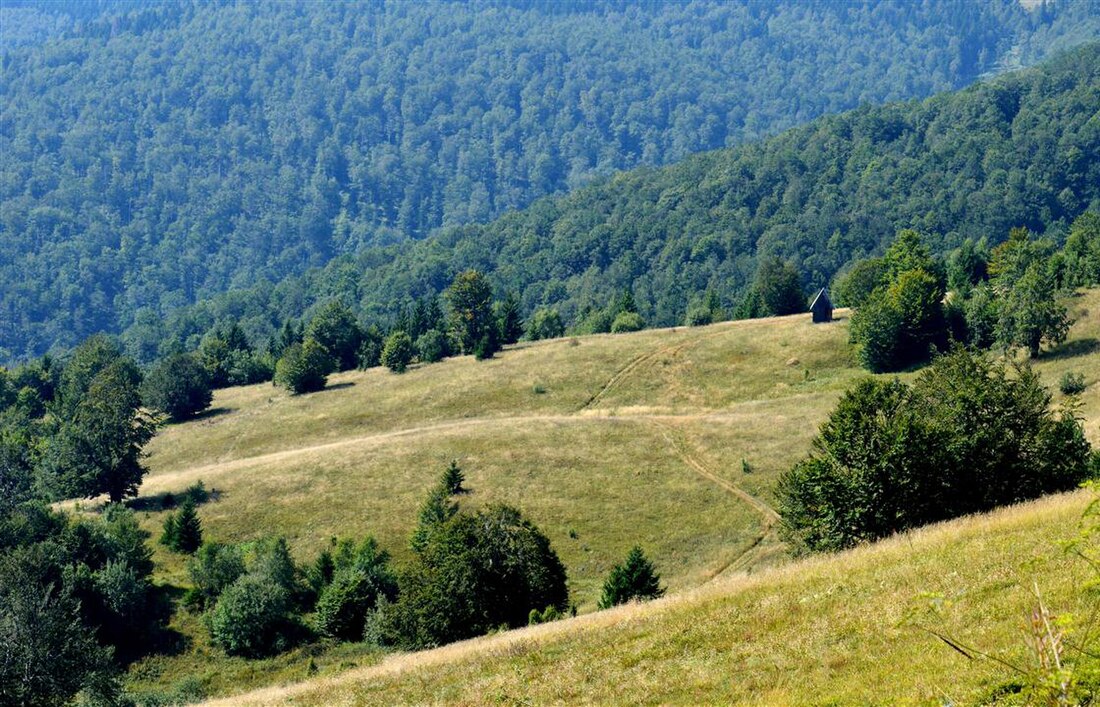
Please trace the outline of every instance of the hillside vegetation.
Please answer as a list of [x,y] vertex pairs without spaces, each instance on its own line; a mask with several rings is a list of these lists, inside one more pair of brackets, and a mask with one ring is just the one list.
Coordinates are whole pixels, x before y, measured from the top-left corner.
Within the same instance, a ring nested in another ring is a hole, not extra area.
[[386,322],[415,299],[443,291],[458,272],[471,267],[486,273],[499,294],[516,292],[526,315],[542,306],[555,308],[569,325],[628,289],[649,325],[666,326],[683,322],[687,308],[711,289],[729,311],[752,281],[763,255],[789,259],[807,291],[827,285],[837,271],[853,260],[882,251],[900,229],[917,228],[935,252],[945,253],[968,238],[999,242],[1020,225],[1061,242],[1071,221],[1087,210],[1100,210],[1100,45],[1090,45],[1034,69],[999,77],[962,91],[915,102],[865,108],[824,117],[761,142],[691,157],[671,167],[629,171],[561,197],[548,198],[487,224],[455,227],[423,241],[384,248],[371,248],[301,277],[232,292],[171,316],[163,327],[135,326],[125,335],[135,352],[195,340],[220,319],[235,318],[256,341],[314,304],[338,297],[372,321]]
[[1055,0],[1030,11],[1014,0],[972,2],[776,3],[487,2],[463,3],[206,3],[180,0],[147,6],[121,1],[68,4],[17,0],[0,7],[0,253],[0,360],[72,346],[93,332],[155,327],[157,317],[220,292],[287,276],[366,247],[423,237],[440,227],[480,222],[622,169],[671,163],[699,150],[726,147],[862,103],[921,97],[967,85],[983,74],[1033,63],[1048,53],[1097,37],[1100,19],[1095,0]]
[[[215,494],[198,509],[207,538],[238,543],[273,533],[286,534],[296,557],[310,558],[335,535],[359,537],[369,533],[404,562],[419,502],[451,459],[458,459],[471,492],[460,503],[474,508],[500,500],[519,507],[546,533],[569,573],[570,587],[581,614],[594,609],[603,577],[633,544],[642,545],[674,595],[779,564],[784,557],[772,508],[776,478],[806,453],[814,435],[842,392],[862,376],[849,343],[845,311],[837,323],[812,326],[808,315],[520,344],[485,362],[462,356],[394,375],[381,369],[335,375],[326,391],[292,398],[266,385],[221,390],[206,417],[163,429],[149,446],[151,470],[137,502],[153,507],[161,493],[179,493],[200,480]],[[816,621],[834,609],[855,612],[851,596],[833,587],[847,560],[814,560],[815,580],[787,571],[759,583],[724,585],[704,603],[676,603],[680,628],[649,625],[632,610],[579,624],[577,636],[564,636],[568,623],[547,630],[564,644],[545,655],[532,644],[511,658],[490,652],[483,657],[486,682],[521,696],[492,660],[553,666],[556,655],[589,662],[592,680],[617,639],[582,648],[586,629],[631,616],[622,629],[644,637],[635,657],[621,659],[622,682],[557,684],[550,672],[530,694],[536,703],[589,693],[596,699],[631,701],[651,685],[626,678],[643,668],[649,675],[669,645],[677,644],[700,673],[699,693],[705,702],[776,689],[803,689],[785,682],[766,687],[774,671],[743,681],[719,676],[728,664],[703,658],[733,645],[710,613],[748,612],[734,587],[753,586],[759,598],[793,586],[780,603],[807,600],[800,614]],[[303,649],[260,662],[225,657],[209,646],[198,617],[182,612],[173,624],[194,642],[180,654],[146,658],[131,670],[131,688],[137,693],[188,684],[207,695],[304,677],[308,664],[326,674],[382,658],[367,646]],[[844,620],[858,623],[844,639],[848,657],[818,677],[840,679],[875,653],[862,632],[876,626],[889,637],[895,622],[877,619],[876,611],[901,612],[893,604],[945,586],[915,582],[925,563],[949,562],[971,572],[996,565],[999,578],[1023,556],[1007,557],[1016,542],[1007,534],[989,539],[989,556],[942,555],[939,548],[909,569],[893,568],[888,581],[878,560],[857,566],[878,606]],[[1080,408],[1092,443],[1100,441],[1100,392],[1094,384],[1100,365],[1100,292],[1091,291],[1071,303],[1077,321],[1068,342],[1036,364],[1051,387],[1065,371],[1084,371],[1088,385]],[[461,701],[490,688],[475,680],[462,687],[449,666],[417,693],[413,682],[389,681],[377,701]],[[1080,499],[1035,506],[1049,527],[1022,531],[1030,543],[1059,536],[1082,506]],[[189,583],[180,557],[157,549],[159,581],[180,585]],[[655,701],[689,701],[696,687],[670,680],[669,692]],[[1010,621],[999,615],[995,638],[1008,646]],[[926,638],[911,636],[899,651],[927,651]],[[158,531],[164,513],[149,511],[141,522]],[[741,654],[753,665],[769,665],[771,646],[756,663],[747,646]],[[945,656],[928,675],[942,675],[954,665]],[[982,553],[987,546],[976,541],[956,551]],[[343,693],[322,692],[316,700],[344,699]],[[1054,598],[1066,596],[1070,585],[1057,585]],[[777,702],[804,693],[775,692]],[[806,630],[792,621],[786,628],[793,635]],[[933,547],[949,546],[941,532]],[[674,661],[660,671],[684,669]],[[854,557],[878,557],[876,549]]]

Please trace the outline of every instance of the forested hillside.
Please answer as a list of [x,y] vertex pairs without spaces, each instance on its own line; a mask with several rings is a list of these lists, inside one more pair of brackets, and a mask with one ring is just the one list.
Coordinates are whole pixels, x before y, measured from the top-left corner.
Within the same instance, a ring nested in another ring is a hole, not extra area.
[[[300,273],[340,255],[429,235],[437,227],[475,223],[635,165],[661,165],[698,151],[741,143],[855,104],[919,97],[968,84],[980,75],[1036,61],[1048,52],[1097,36],[1100,12],[1095,0],[1059,0],[1029,11],[1013,0],[846,3],[744,3],[514,2],[354,4],[169,2],[146,6],[122,0],[79,4],[9,1],[0,14],[0,360],[70,346],[93,331],[154,331],[157,318],[210,295]],[[525,302],[582,303],[587,290],[629,284],[654,256],[652,242],[642,250],[609,244],[595,255],[599,272],[621,253],[637,251],[589,286],[576,281],[591,266],[583,250],[553,262],[559,271],[534,274],[519,261],[496,275],[500,285],[542,284],[524,294]],[[581,215],[583,202],[656,181],[643,173],[487,229],[451,232],[435,246],[462,241],[459,261],[500,246],[470,241],[567,208],[575,225],[561,227],[565,251],[586,246],[569,233],[604,220],[598,207]],[[805,174],[777,204],[693,228],[751,242],[759,238],[740,221],[769,219],[773,210],[804,203],[812,194]],[[724,273],[712,268],[675,285],[656,280],[639,290],[656,319],[667,322],[698,282]],[[729,264],[739,274],[747,269],[752,249],[692,238],[693,258]],[[854,133],[892,144],[924,129],[890,122],[909,107],[877,113],[885,122]],[[655,179],[689,179],[717,158],[711,156]],[[377,297],[372,285],[356,295],[372,308],[394,301],[405,289]],[[773,179],[800,166],[757,167]],[[526,241],[507,239],[508,248],[526,252]],[[365,262],[382,262],[391,252],[377,250]],[[424,289],[424,276],[400,275]],[[1015,110],[1010,101],[1000,108],[1007,121]],[[768,242],[786,239],[782,231],[769,231]],[[971,142],[968,136],[950,134],[944,140]]]
[[237,319],[256,340],[281,321],[299,316],[313,304],[336,296],[358,307],[373,320],[389,318],[411,300],[445,290],[456,273],[471,267],[487,272],[499,292],[519,293],[525,313],[543,305],[556,308],[568,323],[630,288],[639,311],[651,326],[682,323],[686,307],[709,288],[731,306],[754,276],[758,254],[774,254],[792,261],[808,288],[827,285],[836,271],[850,261],[878,251],[902,228],[918,228],[933,249],[942,253],[967,238],[999,241],[1019,225],[1062,241],[1070,220],[1100,206],[1100,47],[1094,44],[1038,68],[1007,75],[953,94],[824,117],[763,142],[692,157],[675,166],[623,173],[563,197],[549,198],[488,224],[457,227],[424,241],[368,250],[355,258],[341,258],[303,277],[232,293],[171,316],[166,327],[137,325],[125,335],[132,351],[155,351],[158,342],[180,342],[203,333],[223,317]]

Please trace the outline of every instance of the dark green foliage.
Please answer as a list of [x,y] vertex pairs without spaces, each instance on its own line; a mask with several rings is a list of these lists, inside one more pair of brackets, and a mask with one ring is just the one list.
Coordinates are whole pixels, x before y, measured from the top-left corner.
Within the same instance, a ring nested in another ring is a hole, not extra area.
[[363,339],[358,352],[358,369],[365,370],[380,365],[382,351],[384,346],[385,338],[377,325],[371,325],[364,330],[363,335]]
[[1080,423],[1069,411],[1050,411],[1050,396],[1027,366],[1011,372],[980,355],[959,349],[936,360],[910,387],[898,381],[863,380],[845,394],[814,440],[814,452],[781,477],[778,490],[785,534],[798,547],[811,550],[835,550],[916,526],[1073,488],[1088,476],[1090,451]]
[[[774,254],[795,264],[806,283],[824,283],[854,258],[881,251],[899,229],[918,225],[935,253],[949,252],[965,239],[998,238],[1020,223],[1036,230],[1058,230],[1100,198],[1100,158],[1087,122],[1099,107],[1091,87],[1100,68],[1097,49],[1082,49],[1033,72],[1002,76],[972,89],[928,101],[862,109],[821,120],[760,143],[691,157],[670,168],[623,173],[488,223],[443,230],[420,241],[359,251],[305,276],[216,297],[168,318],[164,326],[171,341],[183,342],[215,317],[237,317],[248,331],[266,335],[287,318],[298,317],[313,304],[338,296],[363,308],[356,313],[382,322],[396,317],[416,297],[442,291],[455,273],[474,267],[485,273],[496,291],[517,291],[527,312],[550,305],[579,333],[610,329],[578,326],[585,314],[630,286],[639,298],[639,313],[652,327],[679,324],[691,299],[708,287],[719,287],[723,299],[739,303],[756,269],[756,253]],[[1058,198],[1067,187],[1076,195],[1072,201]],[[931,272],[943,284],[946,273]],[[979,168],[972,155],[984,155]]]
[[199,595],[201,604],[211,607],[224,590],[245,574],[245,563],[239,547],[208,542],[202,545],[188,564],[189,576]]
[[201,362],[207,373],[212,388],[220,388],[254,382],[250,380],[240,380],[241,372],[250,372],[248,362],[253,355],[252,347],[236,319],[220,322],[203,337],[198,352]]
[[998,343],[1006,348],[1019,347],[1024,348],[1032,358],[1037,358],[1044,343],[1051,345],[1060,343],[1066,339],[1070,324],[1066,308],[1057,300],[1053,282],[1044,262],[1036,261],[1028,265],[1022,276],[1014,282],[1007,282],[1007,273],[994,279],[994,287],[999,296],[997,304],[999,316],[996,336]]
[[685,325],[690,326],[701,326],[725,320],[725,314],[718,296],[714,290],[707,290],[702,301],[692,305],[688,308],[685,318]]
[[374,538],[367,538],[355,551],[334,565],[331,581],[323,588],[317,603],[315,624],[321,634],[351,641],[362,640],[367,615],[381,599],[393,601],[397,594],[397,580],[389,566],[389,554],[379,548]]
[[489,327],[477,342],[473,350],[474,358],[479,361],[490,359],[501,349],[501,343],[496,327]]
[[444,471],[440,481],[440,485],[448,495],[458,495],[466,493],[466,489],[463,486],[465,479],[464,473],[458,465],[456,460],[452,460],[446,470]]
[[1059,380],[1059,390],[1066,395],[1079,395],[1087,388],[1083,374],[1066,371]]
[[286,590],[270,577],[260,574],[247,574],[236,581],[223,591],[208,618],[212,642],[228,654],[256,658],[277,653],[290,647],[295,630],[290,596]]
[[758,294],[764,309],[763,316],[781,316],[806,311],[807,304],[798,269],[790,262],[785,262],[774,256],[764,258],[758,268],[754,283],[754,288]]
[[624,562],[614,566],[603,586],[602,594],[598,604],[599,608],[605,609],[634,600],[648,600],[662,597],[665,590],[660,585],[660,578],[640,547],[635,546],[629,552]]
[[274,382],[294,394],[300,394],[318,391],[324,388],[327,382],[327,376],[333,365],[332,360],[322,345],[307,337],[302,344],[294,344],[290,346],[276,364]]
[[363,341],[363,333],[352,311],[341,301],[333,300],[322,307],[311,320],[305,332],[306,337],[314,339],[323,347],[334,362],[337,370],[343,371],[355,368],[358,363],[358,353]]
[[[1011,2],[983,1],[950,6],[894,1],[879,5],[703,3],[626,6],[610,3],[455,5],[442,20],[427,7],[354,6],[337,3],[208,8],[204,13],[174,2],[136,10],[125,4],[11,5],[5,15],[5,61],[12,76],[0,163],[2,171],[0,252],[17,254],[0,264],[0,309],[12,325],[0,338],[15,356],[68,346],[94,331],[128,327],[131,353],[146,361],[175,306],[254,282],[290,304],[297,294],[269,284],[345,253],[430,234],[434,228],[480,222],[625,168],[673,162],[695,152],[725,147],[858,104],[926,96],[1095,36],[1096,22],[1089,2],[1049,3],[1038,13]],[[833,234],[833,202],[814,198],[797,159],[776,162],[791,177],[761,211],[820,204],[803,218]],[[908,121],[873,113],[851,131],[880,152],[907,137]],[[546,266],[586,269],[585,256],[614,259],[621,242],[580,220],[602,247],[587,252],[562,238],[562,257]],[[699,237],[690,218],[683,220],[693,244],[673,259],[700,262],[724,254],[727,239]],[[1088,202],[1089,194],[1055,180],[1052,203],[1064,210]],[[27,13],[50,13],[31,41],[10,41]],[[1012,117],[1016,103],[1006,95],[982,122]],[[414,47],[423,54],[414,66],[396,70],[386,57],[408,56]],[[883,187],[860,184],[862,199],[877,207]],[[790,47],[796,44],[815,61],[790,61]],[[437,272],[427,263],[418,277],[430,282]],[[276,126],[269,115],[302,116]],[[325,57],[325,72],[317,72],[314,57]],[[846,182],[821,169],[832,185]],[[706,28],[705,44],[692,33]],[[1088,164],[1087,153],[1070,164]]]
[[395,331],[387,338],[381,354],[380,363],[395,373],[404,373],[414,356],[414,346],[411,338],[405,331]]
[[611,333],[625,333],[639,331],[645,327],[645,323],[641,316],[636,312],[622,312],[616,316],[611,325],[610,330]]
[[417,360],[426,363],[438,362],[450,354],[450,343],[446,334],[438,329],[431,329],[420,336],[416,341]]
[[192,354],[177,354],[159,360],[146,375],[142,385],[142,398],[145,405],[166,414],[174,421],[181,421],[190,418],[209,407],[213,396],[211,383],[207,371]]
[[560,316],[555,309],[545,307],[536,310],[529,320],[526,336],[529,340],[536,341],[546,339],[558,338],[564,334],[565,329]]
[[1082,215],[1073,222],[1064,248],[1065,260],[1065,286],[1070,287],[1084,287],[1100,284],[1100,214],[1090,212]]
[[874,290],[886,282],[888,275],[888,269],[884,258],[869,258],[858,261],[847,270],[838,275],[833,285],[832,292],[837,306],[859,308],[868,303]]
[[165,520],[163,533],[160,542],[171,550],[186,554],[194,554],[202,544],[202,532],[201,523],[197,515],[194,502],[189,495],[182,504],[178,512],[170,514]]
[[66,705],[82,689],[101,694],[111,694],[114,669],[110,652],[96,642],[94,631],[82,621],[79,602],[57,575],[51,576],[50,568],[56,567],[57,560],[43,544],[18,549],[0,555],[0,647],[0,703],[12,705]]
[[959,293],[966,293],[973,287],[988,279],[988,264],[989,254],[983,240],[976,244],[972,239],[966,239],[958,249],[952,253],[948,263],[948,288]]
[[495,313],[498,325],[499,340],[504,345],[514,344],[524,335],[524,324],[520,308],[520,302],[513,292],[509,292],[505,298],[495,306]]
[[[94,375],[85,391],[73,406],[71,397],[61,406],[62,416],[59,432],[49,440],[43,462],[45,479],[56,495],[63,497],[107,495],[111,503],[119,503],[125,497],[135,495],[146,471],[141,462],[143,445],[154,435],[153,423],[142,410],[139,391],[140,375],[133,363],[124,358],[118,358]],[[74,389],[70,388],[66,396],[76,396]]]
[[[451,326],[464,353],[471,353],[489,337],[494,337],[497,328],[492,311],[492,287],[483,274],[475,270],[467,270],[455,277],[445,294],[449,310]],[[489,357],[494,352],[488,351]]]
[[852,341],[861,345],[859,354],[862,365],[872,372],[898,371],[926,361],[947,342],[948,326],[943,304],[944,292],[942,283],[934,273],[938,269],[914,231],[901,231],[883,259],[884,281],[866,299],[853,316],[850,334]]
[[418,524],[410,540],[410,547],[417,552],[423,552],[427,546],[433,534],[437,531],[451,518],[458,512],[457,504],[450,502],[449,497],[453,494],[443,485],[438,485],[430,491],[420,508],[418,516]]
[[502,626],[515,627],[526,625],[531,611],[553,607],[563,611],[569,602],[565,570],[545,536],[516,510],[505,506],[492,506],[473,514],[459,513],[443,523],[429,536],[414,565],[400,577],[400,594],[396,603],[382,610],[380,620],[384,625],[376,634],[410,647],[438,645],[484,633]]

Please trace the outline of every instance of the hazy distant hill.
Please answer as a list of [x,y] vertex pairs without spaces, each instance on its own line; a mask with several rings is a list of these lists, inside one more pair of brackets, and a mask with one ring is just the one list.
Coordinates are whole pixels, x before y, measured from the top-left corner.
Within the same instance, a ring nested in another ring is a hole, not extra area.
[[391,316],[410,299],[444,289],[455,273],[472,266],[488,272],[499,290],[519,292],[527,313],[541,305],[556,306],[568,322],[587,306],[603,306],[624,288],[632,288],[643,316],[653,325],[681,324],[688,303],[710,287],[731,305],[753,276],[758,253],[775,253],[796,262],[809,288],[828,284],[833,274],[849,260],[876,251],[902,228],[918,228],[934,248],[943,252],[967,237],[1001,241],[1015,225],[1060,237],[1069,221],[1084,211],[1100,208],[1100,45],[1091,45],[1047,64],[929,100],[866,108],[821,119],[761,142],[695,156],[663,169],[637,169],[559,197],[548,198],[490,223],[453,228],[427,240],[386,248],[367,249],[357,258],[341,258],[308,275],[221,296],[170,317],[169,327],[137,325],[126,337],[134,351],[154,349],[159,337],[182,339],[203,332],[221,317],[239,318],[252,334],[266,336],[273,322],[300,315],[313,303],[338,295],[375,319]]
[[1062,0],[1028,11],[1012,0],[846,3],[646,3],[615,2],[397,3],[138,3],[119,0],[66,4],[4,0],[0,19],[0,359],[67,345],[96,330],[121,330],[222,291],[278,279],[362,248],[427,235],[437,227],[483,221],[619,169],[677,161],[692,152],[734,144],[861,103],[918,97],[967,84],[980,75],[1036,60],[1048,51],[1097,36],[1099,10],[1095,0]]

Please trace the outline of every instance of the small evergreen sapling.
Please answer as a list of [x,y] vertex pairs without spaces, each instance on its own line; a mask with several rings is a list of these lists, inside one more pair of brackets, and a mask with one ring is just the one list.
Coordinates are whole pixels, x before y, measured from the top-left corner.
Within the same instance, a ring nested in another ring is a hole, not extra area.
[[601,598],[598,605],[602,610],[636,599],[644,600],[660,598],[666,590],[659,585],[660,577],[640,547],[636,546],[630,550],[624,563],[613,568],[604,584]]
[[466,489],[462,485],[465,479],[463,471],[458,465],[456,460],[452,460],[449,466],[444,472],[441,479],[441,484],[446,493],[453,496],[466,493]]

